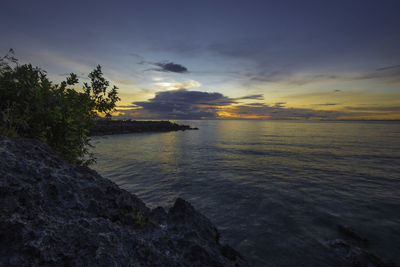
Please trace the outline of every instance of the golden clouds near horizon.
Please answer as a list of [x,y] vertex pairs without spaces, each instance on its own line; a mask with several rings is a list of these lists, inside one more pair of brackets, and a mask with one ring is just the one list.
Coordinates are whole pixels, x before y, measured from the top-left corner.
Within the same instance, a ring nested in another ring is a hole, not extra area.
[[218,110],[217,113],[219,119],[262,119],[266,120],[271,118],[272,117],[268,115],[252,114],[242,114],[238,112],[237,107],[233,106],[234,107],[220,107],[222,108]]
[[[161,118],[166,119],[194,119],[258,119],[262,120],[275,119],[320,120],[393,120],[400,119],[400,93],[347,92],[339,90],[329,92],[317,93],[289,94],[270,98],[265,94],[255,94],[234,98],[218,93],[209,93],[197,90],[170,89],[172,90],[142,89],[136,89],[137,93],[120,93],[121,100],[118,104],[117,111],[113,116],[153,119]],[[164,88],[179,86],[185,83],[164,83]],[[197,85],[195,81],[191,85]],[[160,97],[155,98],[158,94]]]
[[313,106],[328,107],[328,109],[337,109],[337,107],[353,106],[396,106],[400,105],[400,93],[351,93],[338,91],[338,92],[321,93],[317,93],[299,94],[288,95],[282,98],[286,100],[288,104],[294,107],[311,107]]

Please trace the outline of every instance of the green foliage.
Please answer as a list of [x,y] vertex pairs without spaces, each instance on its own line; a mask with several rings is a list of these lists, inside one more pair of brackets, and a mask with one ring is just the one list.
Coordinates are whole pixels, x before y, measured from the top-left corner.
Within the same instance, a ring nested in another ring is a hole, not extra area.
[[116,86],[108,90],[109,83],[103,76],[100,65],[89,74],[90,84],[84,83],[83,91],[77,91],[72,87],[79,82],[77,76],[73,73],[64,81],[59,84],[54,84],[46,77],[46,72],[29,64],[19,65],[17,60],[13,56],[13,50],[0,59],[0,135],[16,137],[14,136],[37,138],[47,143],[67,160],[74,163],[87,165],[94,161],[93,156],[88,153],[89,140],[88,135],[89,130],[94,124],[94,119],[99,113],[108,114],[114,110],[116,103],[119,99]]

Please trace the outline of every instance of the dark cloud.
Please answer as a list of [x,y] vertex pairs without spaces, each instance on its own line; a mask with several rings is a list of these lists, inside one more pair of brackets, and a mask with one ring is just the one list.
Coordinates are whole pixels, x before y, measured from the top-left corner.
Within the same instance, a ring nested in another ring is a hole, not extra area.
[[[268,105],[263,103],[257,103],[241,104],[237,98],[230,98],[220,93],[213,93],[197,91],[189,91],[184,88],[179,90],[157,92],[155,97],[147,101],[133,102],[134,107],[130,110],[120,110],[133,117],[138,118],[169,119],[218,119],[221,111],[230,118],[241,119],[251,118],[268,119],[321,119],[332,120],[346,114],[341,112],[333,111],[327,111],[310,109],[290,108],[285,107],[286,102],[278,102],[272,105]],[[250,95],[239,99],[259,99],[262,95]]]
[[[280,33],[270,33],[264,37],[249,39],[238,38],[227,42],[213,43],[207,47],[214,54],[227,58],[232,61],[233,66],[237,65],[241,67],[242,72],[241,74],[249,78],[248,83],[259,82],[278,82],[283,81],[288,83],[301,85],[329,78],[335,78],[335,76],[328,74],[302,75],[305,70],[324,70],[324,62],[338,60],[334,53],[326,53],[325,43],[320,46],[315,42],[310,42],[306,36],[298,35],[287,36]],[[334,48],[343,52],[342,49],[351,49],[338,43],[339,47]],[[243,64],[246,68],[242,68]],[[293,44],[296,44],[294,48]]]
[[285,102],[278,102],[274,104],[274,107],[279,107],[277,108],[285,107],[283,106],[287,103]]
[[155,97],[147,101],[135,102],[133,103],[147,113],[154,114],[155,117],[160,118],[170,118],[191,119],[212,118],[216,118],[218,109],[221,106],[227,106],[236,102],[235,100],[218,93],[212,93],[197,91],[189,91],[185,89],[181,89],[177,90],[158,92]]
[[336,111],[329,111],[309,109],[295,108],[286,108],[280,105],[268,106],[270,105],[261,104],[259,105],[241,105],[233,107],[232,113],[236,114],[237,118],[245,118],[248,116],[256,115],[260,118],[276,120],[283,119],[288,120],[310,119],[333,120],[337,119],[341,116],[346,115],[345,113]]
[[250,81],[259,82],[272,82],[270,83],[279,82],[283,82],[292,85],[299,85],[299,86],[303,85],[323,81],[344,78],[336,75],[322,74],[302,75],[298,75],[294,73],[281,71],[273,71],[271,72],[259,72],[254,74],[248,73],[246,77],[249,77]]
[[320,104],[314,104],[317,106],[334,106],[339,104],[336,103],[324,103]]
[[246,104],[246,106],[255,106],[256,107],[263,106],[266,104],[262,103],[248,103],[250,104]]
[[175,63],[168,61],[157,62],[153,62],[145,60],[145,58],[139,55],[134,53],[133,53],[128,54],[137,60],[138,60],[137,64],[142,65],[152,65],[158,67],[156,68],[151,68],[146,70],[150,70],[162,72],[185,73],[189,73],[188,69],[184,66],[180,64]]
[[[352,75],[332,74],[298,74],[294,72],[287,70],[283,70],[265,71],[259,70],[255,72],[250,72],[245,74],[246,77],[248,77],[250,83],[255,82],[285,83],[291,85],[297,85],[299,86],[318,82],[329,81],[351,81],[364,80],[377,79],[385,81],[389,83],[396,83],[400,82],[400,65],[391,66],[380,68],[374,70]],[[335,92],[339,92],[336,89]]]
[[235,98],[239,100],[247,99],[258,100],[262,100],[264,99],[263,94],[256,94],[254,95],[249,95],[238,98]]
[[153,70],[162,72],[166,72],[183,73],[187,73],[188,71],[188,69],[182,65],[171,62],[159,62],[157,63],[153,63],[153,65],[157,66],[160,68],[151,69]]
[[379,71],[383,71],[395,69],[400,69],[400,65],[392,65],[394,66],[390,66],[382,67],[375,70]]
[[141,55],[134,53],[132,53],[128,54],[140,62],[137,64],[143,64],[145,62],[144,57],[141,56]]
[[133,108],[136,106],[134,105],[118,105],[117,108]]
[[366,111],[364,112],[378,111],[387,112],[396,111],[400,111],[400,106],[391,106],[387,107],[373,106],[355,107],[351,107],[350,105],[350,107],[346,107],[347,110]]
[[[348,80],[357,80],[376,79],[380,79],[388,81],[390,83],[396,82],[400,82],[400,65],[396,65],[394,66],[390,66],[377,69],[374,71],[369,72],[352,77],[348,77],[347,81]],[[346,81],[346,76],[345,79]]]

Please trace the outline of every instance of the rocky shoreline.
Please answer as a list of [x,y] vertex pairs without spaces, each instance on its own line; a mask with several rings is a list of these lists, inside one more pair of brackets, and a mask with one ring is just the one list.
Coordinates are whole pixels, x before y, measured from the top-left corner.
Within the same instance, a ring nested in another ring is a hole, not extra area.
[[103,135],[122,134],[142,132],[162,132],[173,131],[198,130],[198,128],[193,128],[187,125],[181,125],[168,121],[147,121],[125,120],[112,120],[100,119],[102,120],[97,120],[95,125],[90,131],[89,135],[95,136],[98,135]]
[[[90,168],[68,164],[52,151],[50,147],[36,140],[23,138],[13,139],[0,136],[0,266],[236,266],[250,266],[244,257],[230,246],[221,244],[218,229],[204,216],[195,210],[191,204],[179,197],[168,211],[161,207],[150,209],[136,196],[122,189]],[[369,240],[362,236],[350,227],[338,224],[339,239],[327,241],[326,245],[344,266],[399,266],[395,263],[385,261],[369,251]]]
[[195,210],[189,203],[182,199],[177,199],[173,207],[166,211],[161,207],[151,210],[136,196],[120,188],[109,180],[102,177],[94,171],[86,167],[72,165],[66,162],[53,152],[47,145],[32,139],[13,139],[0,137],[0,266],[249,266],[240,254],[228,245],[222,245],[219,241],[220,234],[210,220]]

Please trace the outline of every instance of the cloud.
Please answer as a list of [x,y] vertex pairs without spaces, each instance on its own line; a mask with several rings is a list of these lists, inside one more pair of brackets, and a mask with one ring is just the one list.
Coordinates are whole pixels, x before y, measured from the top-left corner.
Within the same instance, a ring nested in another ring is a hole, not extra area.
[[144,57],[143,57],[138,54],[134,53],[132,53],[128,54],[134,58],[139,61],[138,64],[143,64],[145,60],[144,61]]
[[400,81],[400,65],[395,65],[393,66],[389,66],[376,69],[376,70],[365,73],[358,75],[347,77],[343,77],[344,80],[358,80],[377,79],[381,79],[389,81],[389,83],[395,83]]
[[171,62],[157,62],[159,63],[154,63],[152,64],[160,68],[155,68],[151,70],[153,70],[163,72],[183,73],[188,73],[188,69],[182,65]]
[[400,69],[400,65],[392,65],[394,66],[390,66],[382,67],[375,70],[379,71],[383,71],[395,69]]
[[278,119],[293,120],[306,119],[335,120],[346,114],[342,112],[336,111],[329,111],[309,109],[297,108],[285,108],[281,103],[277,103],[272,106],[264,104],[251,105],[243,105],[233,106],[226,112],[237,118],[242,118],[265,119],[280,120]]
[[248,99],[258,100],[262,100],[264,99],[263,94],[256,94],[254,95],[249,95],[238,98],[235,98],[239,100]]
[[154,118],[177,119],[189,119],[216,118],[218,110],[221,106],[227,106],[235,103],[235,100],[218,93],[212,93],[197,91],[189,91],[185,89],[157,92],[154,98],[150,99],[147,101],[134,102],[133,104],[140,108],[140,110],[135,110],[136,114],[140,116],[142,111],[146,114],[153,114]]
[[336,103],[324,103],[320,104],[314,104],[317,106],[334,106],[339,104]]
[[[231,70],[236,70],[240,72],[239,76],[246,76],[242,81],[243,85],[247,86],[260,83],[277,83],[300,86],[313,83],[334,82],[342,82],[375,79],[393,85],[400,85],[400,65],[395,61],[393,65],[383,66],[373,66],[377,60],[382,61],[382,55],[373,51],[372,47],[359,49],[359,44],[348,42],[339,42],[331,36],[324,40],[317,38],[312,33],[313,39],[310,43],[310,37],[302,34],[288,35],[278,31],[269,31],[268,34],[256,37],[238,37],[221,41],[216,40],[205,48],[212,56],[221,57],[221,62],[229,62]],[[397,54],[389,50],[384,52],[387,55],[392,54],[390,60],[397,60]],[[360,67],[357,63],[364,62],[363,66],[370,66],[369,70]],[[341,57],[344,53],[348,57]]]
[[377,106],[373,106],[355,107],[347,106],[346,109],[349,110],[354,110],[368,112],[390,112],[395,111],[399,112],[400,110],[400,106],[393,106],[385,107]]
[[120,109],[124,109],[133,108],[136,106],[134,105],[118,105],[117,107]]
[[[330,120],[353,119],[376,119],[399,118],[400,114],[400,108],[397,103],[390,106],[382,105],[371,106],[367,105],[363,106],[357,105],[347,106],[333,110],[323,110],[330,106],[335,107],[344,105],[340,101],[336,102],[316,102],[312,108],[294,108],[286,107],[287,102],[278,102],[271,104],[267,104],[259,101],[263,95],[249,95],[237,98],[232,98],[216,92],[190,91],[186,89],[177,89],[179,90],[161,91],[157,92],[154,97],[145,101],[138,101],[126,106],[118,107],[120,112],[126,114],[123,116],[138,119],[245,119],[296,120]],[[255,101],[251,103],[245,103],[244,99],[254,99]]]
[[148,71],[150,70],[162,72],[183,73],[187,73],[189,72],[187,68],[183,65],[168,61],[157,62],[153,62],[145,60],[145,58],[139,55],[134,53],[129,54],[137,60],[139,60],[136,64],[143,65],[152,65],[158,67],[156,68],[151,68],[146,70]]
[[336,119],[345,114],[337,111],[329,111],[309,109],[293,108],[285,108],[285,102],[278,102],[272,105],[268,105],[264,103],[258,103],[240,104],[239,99],[252,99],[259,100],[263,95],[251,95],[240,98],[231,98],[219,93],[213,93],[198,91],[189,91],[185,89],[166,91],[157,92],[154,97],[146,101],[133,102],[133,108],[129,110],[122,110],[124,113],[136,118],[169,119],[266,119]]
[[[278,71],[274,71],[270,72],[261,72],[253,74],[249,73],[247,75],[250,79],[250,81],[258,82],[281,83],[285,83],[291,85],[299,85],[299,86],[322,81],[333,80],[341,78],[344,78],[337,75],[323,74],[297,74],[288,72]],[[347,79],[351,77],[346,77]]]
[[[376,79],[385,81],[391,84],[398,84],[400,81],[400,65],[393,65],[372,70],[361,73],[349,75],[337,74],[317,73],[308,74],[310,73],[296,73],[288,71],[280,70],[282,71],[264,71],[250,72],[246,74],[250,82],[258,82],[279,83],[283,83],[291,85],[296,85],[300,86],[313,83],[331,81],[337,81],[341,82],[363,80],[367,80]],[[341,90],[335,90],[337,92]]]
[[258,107],[266,105],[263,103],[249,103],[245,105],[248,106],[253,106]]
[[285,107],[283,106],[287,103],[285,102],[278,102],[274,104],[274,107],[280,107],[278,108]]

